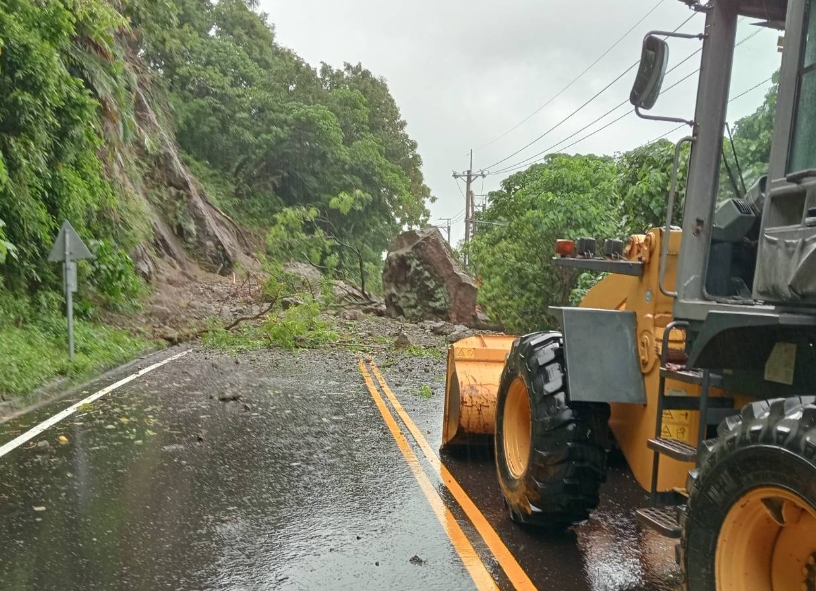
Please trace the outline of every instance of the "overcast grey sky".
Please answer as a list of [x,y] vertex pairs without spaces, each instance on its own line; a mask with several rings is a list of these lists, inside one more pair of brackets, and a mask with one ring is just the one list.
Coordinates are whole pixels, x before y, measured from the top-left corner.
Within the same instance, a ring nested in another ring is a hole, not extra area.
[[[441,217],[461,217],[465,202],[450,174],[467,168],[467,150],[485,145],[519,123],[566,86],[654,7],[658,7],[602,60],[557,99],[522,126],[474,154],[474,169],[486,168],[540,136],[607,85],[639,58],[642,36],[651,29],[673,30],[692,14],[679,0],[574,0],[570,1],[538,0],[414,0],[408,3],[383,0],[260,0],[261,8],[275,25],[278,40],[315,66],[324,61],[338,68],[345,62],[358,63],[386,79],[423,157],[425,180],[439,201],[431,207],[433,224]],[[765,29],[738,47],[732,82],[732,97],[765,80],[779,67],[780,55],[776,50],[778,32]],[[643,121],[632,115],[562,152],[611,154],[638,146],[674,128],[672,124]],[[625,100],[634,77],[634,70],[571,119],[505,164],[513,163],[551,147]],[[692,118],[697,76],[692,77],[661,97],[652,112]],[[759,107],[768,83],[730,104],[729,121],[733,121]],[[672,39],[670,68],[699,48],[701,42]],[[667,76],[664,89],[699,68],[699,54]],[[581,138],[630,110],[628,104],[558,148]],[[496,175],[476,183],[476,194],[496,189],[504,175]],[[683,28],[684,32],[702,32],[704,15],[697,15]],[[758,31],[745,19],[737,35],[739,41]],[[454,226],[454,242],[463,236],[463,221]],[[668,138],[681,138],[687,130],[678,130]]]

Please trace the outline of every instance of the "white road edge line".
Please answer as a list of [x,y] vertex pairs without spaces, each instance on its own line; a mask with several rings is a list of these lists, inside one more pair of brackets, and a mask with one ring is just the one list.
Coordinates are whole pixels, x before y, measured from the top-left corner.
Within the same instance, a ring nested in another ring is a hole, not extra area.
[[0,447],[0,458],[1,458],[20,446],[77,411],[82,405],[91,403],[124,385],[136,379],[188,354],[192,350],[187,350],[141,370],[91,395],[67,408]]

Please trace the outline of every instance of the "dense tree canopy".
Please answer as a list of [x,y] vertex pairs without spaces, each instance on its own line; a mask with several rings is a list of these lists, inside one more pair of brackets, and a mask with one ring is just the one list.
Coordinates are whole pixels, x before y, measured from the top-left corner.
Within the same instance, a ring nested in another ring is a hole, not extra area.
[[325,242],[323,249],[299,248],[274,254],[284,257],[298,255],[335,272],[376,266],[389,240],[405,226],[422,224],[428,217],[429,188],[424,184],[418,152],[385,81],[359,65],[314,68],[275,41],[274,27],[250,0],[56,0],[52,2],[10,0],[0,3],[0,221],[0,290],[32,294],[60,287],[58,268],[46,262],[47,251],[63,219],[69,219],[98,252],[97,261],[82,269],[108,301],[133,299],[138,287],[127,252],[138,242],[149,238],[150,223],[139,223],[144,204],[133,194],[147,165],[138,159],[151,151],[151,137],[139,126],[134,97],[144,89],[170,141],[176,140],[187,163],[213,199],[240,222],[264,232],[273,229],[272,245],[287,220],[302,220],[295,237],[312,242],[317,236]]
[[[262,227],[270,226],[286,208],[315,209],[320,215],[306,216],[306,234],[317,232],[335,239],[334,247],[321,251],[314,264],[324,264],[332,254],[335,267],[356,266],[356,257],[339,244],[353,242],[370,263],[377,261],[390,240],[405,225],[418,225],[429,218],[426,206],[431,194],[423,180],[417,145],[406,133],[406,124],[385,82],[358,64],[337,70],[325,64],[317,71],[275,41],[274,30],[264,15],[255,14],[242,0],[222,0],[217,3],[178,0],[169,4],[171,11],[147,11],[139,1],[134,18],[145,28],[144,58],[168,89],[179,144],[191,159],[218,177],[211,185],[217,198],[244,223]],[[202,176],[213,181],[213,175],[205,172]],[[319,251],[304,249],[314,255]]]
[[564,273],[551,264],[556,238],[586,236],[613,237],[617,231],[617,207],[615,203],[616,170],[614,159],[607,157],[553,155],[542,163],[509,177],[502,185],[502,190],[490,194],[491,206],[485,213],[481,221],[499,224],[506,222],[506,226],[481,225],[471,245],[470,256],[482,281],[480,296],[489,313],[500,319],[510,331],[524,331],[526,327],[547,325],[551,322],[547,307],[558,302],[565,302],[572,288],[572,276],[565,280]]

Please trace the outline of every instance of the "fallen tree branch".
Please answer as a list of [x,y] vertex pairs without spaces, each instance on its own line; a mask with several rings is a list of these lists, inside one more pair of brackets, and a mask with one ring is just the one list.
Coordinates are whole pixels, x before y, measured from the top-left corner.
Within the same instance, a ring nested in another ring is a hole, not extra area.
[[257,315],[251,316],[240,317],[236,319],[229,325],[223,328],[225,331],[229,331],[238,326],[242,322],[259,319],[266,315],[273,309],[277,302],[274,301],[264,310]]
[[[275,300],[268,305],[264,310],[257,314],[252,316],[245,316],[237,318],[231,323],[222,329],[228,332],[235,328],[243,322],[260,319],[271,311],[277,303],[277,297]],[[206,328],[190,335],[190,338],[197,338],[203,336],[203,335],[218,329],[214,328]]]

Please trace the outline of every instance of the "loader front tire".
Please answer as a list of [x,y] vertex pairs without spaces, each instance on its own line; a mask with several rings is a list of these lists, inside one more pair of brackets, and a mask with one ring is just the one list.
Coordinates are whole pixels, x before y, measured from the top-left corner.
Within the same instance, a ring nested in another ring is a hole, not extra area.
[[554,529],[561,529],[587,519],[591,510],[598,506],[598,490],[606,475],[606,459],[609,442],[608,424],[610,409],[608,404],[571,402],[567,390],[566,371],[561,333],[533,333],[517,340],[509,353],[502,376],[497,398],[495,452],[499,483],[512,519],[517,522]]
[[689,497],[687,506],[681,514],[682,536],[676,553],[683,577],[683,589],[687,591],[787,591],[816,589],[816,397],[803,397],[754,402],[745,407],[740,415],[726,419],[718,428],[718,438],[703,442],[698,453],[698,468],[690,473],[687,486]]

